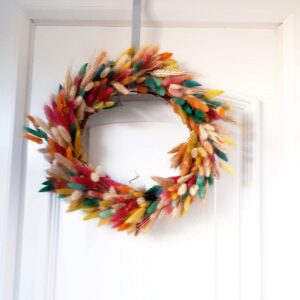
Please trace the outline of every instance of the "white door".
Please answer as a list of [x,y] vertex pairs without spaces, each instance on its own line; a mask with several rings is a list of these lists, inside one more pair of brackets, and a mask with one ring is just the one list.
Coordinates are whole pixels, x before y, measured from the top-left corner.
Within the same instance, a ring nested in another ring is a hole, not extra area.
[[[230,160],[237,173],[234,177],[224,174],[211,190],[207,203],[196,202],[183,219],[163,219],[148,233],[136,237],[114,231],[105,227],[98,228],[93,221],[83,222],[81,213],[65,214],[66,204],[48,195],[38,193],[47,166],[35,145],[28,144],[25,193],[24,216],[19,298],[23,300],[32,299],[79,300],[124,299],[129,300],[196,299],[217,300],[259,299],[260,289],[259,134],[259,106],[255,96],[267,102],[274,96],[270,91],[275,89],[276,82],[271,82],[275,66],[276,35],[273,30],[200,28],[147,28],[142,31],[142,41],[160,43],[163,50],[172,52],[185,69],[195,73],[204,85],[229,91],[233,95],[225,98],[233,104],[233,113],[239,122],[239,126],[228,126],[229,132],[237,142],[237,146],[230,152]],[[186,137],[187,132],[168,106],[161,101],[151,99],[147,101],[124,101],[123,106],[96,117],[88,133],[90,161],[94,164],[101,163],[112,177],[127,182],[138,174],[139,178],[133,184],[150,185],[150,175],[167,175],[173,172],[168,166],[168,150]],[[125,27],[59,26],[35,26],[32,47],[32,70],[30,103],[28,109],[29,114],[43,116],[43,104],[47,102],[51,92],[56,92],[59,82],[63,81],[66,69],[71,65],[75,71],[102,49],[106,49],[113,59],[130,44],[130,29]],[[136,148],[135,141],[141,141]]]

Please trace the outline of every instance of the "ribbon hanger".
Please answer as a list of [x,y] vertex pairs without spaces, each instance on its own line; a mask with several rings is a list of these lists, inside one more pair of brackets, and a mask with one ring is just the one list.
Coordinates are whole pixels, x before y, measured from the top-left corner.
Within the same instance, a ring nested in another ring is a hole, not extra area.
[[132,33],[131,37],[132,41],[131,40],[132,46],[136,51],[140,48],[140,41],[141,21],[141,16],[142,0],[133,0],[132,13]]

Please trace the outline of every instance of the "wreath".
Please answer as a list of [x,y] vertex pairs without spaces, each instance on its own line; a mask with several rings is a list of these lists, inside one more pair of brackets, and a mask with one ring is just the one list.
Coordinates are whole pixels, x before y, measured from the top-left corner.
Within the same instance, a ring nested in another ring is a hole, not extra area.
[[[47,175],[40,192],[53,192],[60,198],[64,198],[69,202],[68,212],[81,210],[85,212],[84,220],[99,218],[99,225],[108,223],[117,230],[137,233],[147,230],[160,215],[184,215],[196,198],[206,199],[209,186],[213,184],[215,178],[219,178],[219,167],[232,174],[234,170],[227,164],[226,145],[234,145],[233,141],[224,134],[224,129],[215,122],[219,120],[235,122],[228,114],[230,106],[222,101],[213,99],[223,91],[205,89],[193,77],[190,73],[181,70],[169,52],[159,53],[158,46],[143,46],[136,52],[131,48],[122,53],[115,61],[109,60],[106,52],[101,52],[93,63],[83,65],[74,77],[69,70],[66,74],[64,84],[59,86],[58,94],[51,96],[50,104],[46,104],[44,108],[47,122],[38,117],[28,116],[33,128],[25,127],[24,138],[44,146],[40,150],[51,165],[46,171]],[[94,167],[89,164],[82,140],[83,131],[89,116],[101,110],[111,109],[119,106],[118,95],[126,95],[132,92],[155,95],[164,99],[180,117],[189,130],[189,139],[168,151],[172,154],[171,167],[179,169],[179,175],[171,177],[152,177],[155,183],[150,189],[139,189],[129,185],[117,182],[105,174],[101,166]]]

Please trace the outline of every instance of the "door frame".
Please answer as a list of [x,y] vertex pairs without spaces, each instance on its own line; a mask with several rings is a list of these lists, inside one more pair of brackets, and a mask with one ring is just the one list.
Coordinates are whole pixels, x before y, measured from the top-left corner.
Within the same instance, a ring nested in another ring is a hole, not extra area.
[[[0,244],[5,245],[0,253],[0,294],[2,300],[18,299],[18,293],[20,258],[20,247],[22,240],[23,194],[26,154],[26,145],[21,137],[29,100],[32,58],[33,27],[40,24],[59,25],[99,25],[130,26],[130,21],[123,18],[119,21],[113,21],[122,15],[113,11],[103,10],[99,6],[95,11],[95,7],[62,7],[58,5],[54,7],[41,7],[37,5],[21,6],[16,5],[9,12],[13,18],[17,20],[15,30],[16,38],[9,44],[19,51],[13,58],[14,66],[11,71],[15,77],[14,90],[10,95],[10,105],[9,110],[13,112],[11,123],[6,125],[10,130],[10,137],[9,146],[1,159],[8,159],[5,163],[8,167],[8,179],[4,187],[4,193],[0,211],[1,221]],[[260,293],[258,300],[262,298],[262,254],[261,201],[261,180],[257,180],[256,193],[257,197],[252,203],[252,209],[257,216],[257,242],[255,246],[258,252],[259,262],[256,269]],[[295,26],[293,18],[289,17],[286,21],[277,28],[282,36],[282,46],[289,51],[294,51],[291,32]],[[56,216],[57,208],[49,207],[49,229],[48,233],[51,247],[55,247],[55,236]],[[291,101],[288,91],[291,87],[287,83],[293,74],[291,70],[288,74],[283,74],[283,88],[284,100],[288,101],[287,106]],[[261,132],[260,123],[260,104],[256,103],[253,108],[256,113],[254,114],[256,119],[252,119],[253,124],[257,124],[257,133]],[[255,146],[255,165],[259,166],[261,147],[260,134],[258,134]],[[289,70],[293,69],[292,63],[286,55],[282,55],[282,64]],[[243,105],[246,112],[252,103],[237,100],[238,105]],[[201,23],[192,24],[181,22],[179,26],[194,26],[201,27]],[[144,24],[148,26],[160,26],[160,21]],[[253,172],[261,179],[261,171],[259,167]],[[104,15],[111,15],[113,19],[105,19]],[[173,26],[175,25],[167,22],[163,26]],[[216,25],[222,28],[222,23]],[[241,288],[251,288],[247,285]],[[215,24],[209,25],[216,28]],[[228,23],[223,25],[229,27]],[[50,261],[50,265],[54,263]]]

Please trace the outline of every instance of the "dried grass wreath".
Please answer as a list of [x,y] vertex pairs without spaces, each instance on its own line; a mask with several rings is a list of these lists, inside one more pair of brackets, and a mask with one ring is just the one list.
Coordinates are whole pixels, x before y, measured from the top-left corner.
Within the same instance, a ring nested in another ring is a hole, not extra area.
[[[51,191],[69,202],[69,212],[80,210],[85,212],[84,220],[99,218],[99,225],[107,223],[118,230],[138,233],[149,228],[161,214],[176,215],[184,215],[197,197],[205,199],[210,185],[219,177],[219,167],[230,173],[234,172],[228,164],[225,146],[235,144],[215,122],[219,120],[235,122],[226,112],[231,108],[226,103],[214,100],[222,91],[205,89],[187,72],[180,70],[171,53],[158,53],[159,46],[143,46],[136,52],[131,48],[122,53],[116,60],[110,62],[106,53],[102,51],[92,64],[84,64],[73,78],[69,70],[66,75],[64,85],[59,87],[57,95],[51,95],[51,103],[44,106],[47,122],[37,117],[27,116],[34,128],[25,127],[24,138],[44,146],[40,150],[50,164],[41,192]],[[138,190],[131,186],[117,182],[104,173],[101,166],[93,167],[88,163],[87,156],[82,144],[82,133],[87,120],[93,114],[100,110],[110,109],[119,105],[112,97],[120,94],[125,95],[134,92],[141,94],[152,94],[162,97],[173,109],[190,131],[189,139],[168,152],[172,154],[171,163],[172,167],[179,168],[179,176],[165,178],[157,176],[151,177],[157,184],[146,190]]]

